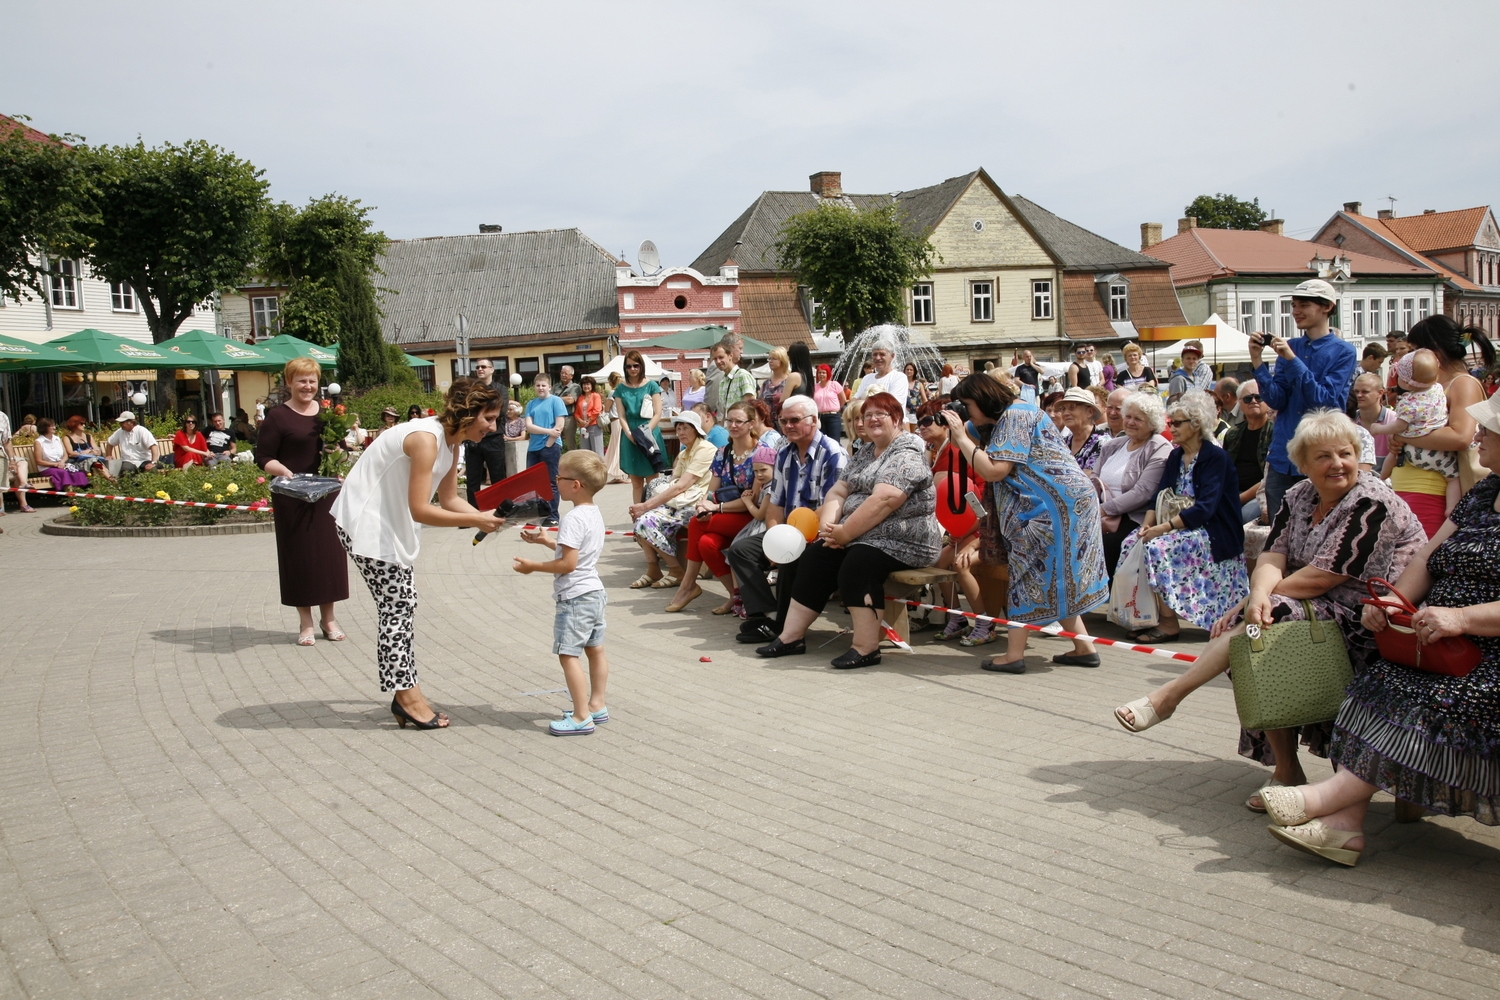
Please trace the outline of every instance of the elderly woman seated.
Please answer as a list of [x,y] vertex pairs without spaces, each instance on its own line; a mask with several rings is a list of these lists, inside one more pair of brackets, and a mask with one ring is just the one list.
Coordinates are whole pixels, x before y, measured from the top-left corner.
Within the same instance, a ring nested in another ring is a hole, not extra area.
[[[1342,413],[1326,410],[1305,414],[1288,446],[1288,456],[1306,478],[1289,490],[1272,526],[1270,537],[1251,579],[1249,597],[1233,606],[1212,627],[1212,639],[1189,670],[1149,694],[1114,710],[1117,721],[1129,731],[1140,732],[1171,716],[1185,697],[1229,668],[1229,640],[1244,631],[1244,622],[1266,625],[1305,618],[1303,600],[1309,601],[1316,618],[1337,623],[1356,662],[1374,652],[1373,638],[1360,624],[1361,600],[1369,595],[1364,582],[1374,578],[1395,579],[1426,539],[1421,525],[1408,506],[1375,473],[1358,471],[1360,440],[1353,422]],[[1331,721],[1292,729],[1242,733],[1240,753],[1275,768],[1270,785],[1294,785],[1306,782],[1297,754],[1299,736],[1314,754],[1326,757]],[[1265,809],[1258,792],[1245,803],[1254,811]]]
[[806,652],[805,634],[836,589],[850,613],[854,639],[849,650],[830,662],[841,670],[880,663],[880,616],[885,608],[885,579],[894,571],[930,566],[940,553],[940,531],[935,516],[935,489],[920,437],[903,430],[904,406],[896,397],[883,391],[863,400],[860,422],[870,444],[855,451],[819,512],[819,537],[801,556],[790,604],[780,636],[756,652],[766,658]]
[[1148,512],[1152,511],[1159,481],[1172,445],[1161,433],[1165,426],[1163,402],[1155,392],[1123,390],[1126,394],[1120,406],[1123,435],[1103,442],[1097,463],[1090,474],[1100,501],[1104,557],[1108,576],[1113,578],[1124,540],[1140,526]]
[[[1426,645],[1447,637],[1467,636],[1479,647],[1482,659],[1463,677],[1427,672],[1374,657],[1356,675],[1335,721],[1329,757],[1339,767],[1332,777],[1313,785],[1262,790],[1274,836],[1297,849],[1352,867],[1364,849],[1363,822],[1373,792],[1383,789],[1410,806],[1448,816],[1471,816],[1485,825],[1500,825],[1500,562],[1500,476],[1492,475],[1480,481],[1461,499],[1439,531],[1406,568],[1394,586],[1412,602],[1425,605],[1411,618],[1418,642]],[[1500,396],[1465,407],[1481,423],[1478,462],[1491,470],[1500,470]],[[1363,613],[1363,624],[1377,633],[1389,626],[1384,612],[1368,606]]]
[[[633,522],[636,539],[646,556],[647,572],[629,585],[633,589],[651,588],[665,589],[679,586],[681,569],[676,553],[678,535],[695,515],[697,502],[705,496],[715,450],[704,436],[699,416],[690,410],[672,418],[680,446],[670,480],[641,501],[630,506],[627,511]],[[660,565],[664,560],[673,571],[664,575]]]
[[1087,474],[1097,466],[1102,446],[1110,437],[1107,431],[1099,426],[1105,419],[1104,411],[1088,388],[1071,387],[1052,408],[1061,422],[1070,451],[1078,465]]
[[[1166,408],[1175,439],[1153,496],[1152,508],[1144,514],[1142,529],[1125,541],[1120,558],[1126,559],[1137,545],[1145,545],[1145,570],[1157,602],[1162,625],[1130,634],[1133,640],[1148,644],[1178,639],[1178,615],[1206,630],[1246,596],[1249,586],[1243,554],[1244,540],[1234,460],[1211,439],[1218,416],[1213,398],[1201,390],[1189,390]],[[1158,522],[1158,510],[1170,515]],[[1184,500],[1188,505],[1175,509]]]

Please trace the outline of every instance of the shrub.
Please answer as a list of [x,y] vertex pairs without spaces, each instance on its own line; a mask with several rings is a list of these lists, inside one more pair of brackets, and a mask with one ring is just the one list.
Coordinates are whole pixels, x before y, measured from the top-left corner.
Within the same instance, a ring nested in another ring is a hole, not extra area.
[[[182,470],[159,471],[124,477],[112,484],[101,476],[93,477],[89,491],[116,495],[250,505],[262,500],[269,504],[269,478],[257,466],[247,463],[233,463],[210,469],[195,465]],[[130,526],[137,525],[162,525],[178,521],[194,524],[212,524],[224,518],[229,512],[210,508],[191,508],[168,504],[150,504],[125,501],[79,499],[72,512],[75,522],[82,525]]]

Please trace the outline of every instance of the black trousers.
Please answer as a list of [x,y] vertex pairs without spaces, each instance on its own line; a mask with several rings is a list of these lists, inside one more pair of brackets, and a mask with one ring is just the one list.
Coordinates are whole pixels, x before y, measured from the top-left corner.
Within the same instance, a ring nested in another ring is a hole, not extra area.
[[763,553],[763,533],[737,539],[724,553],[734,573],[742,602],[748,615],[773,616],[778,623],[784,621],[801,560],[778,567],[778,577],[774,593],[765,578],[770,566]]
[[504,434],[500,432],[487,435],[478,442],[465,443],[465,456],[468,500],[471,505],[475,505],[476,496],[487,480],[491,485],[506,478]]
[[854,608],[870,607],[878,613],[885,607],[885,580],[892,572],[913,568],[872,545],[856,543],[846,548],[828,548],[821,541],[809,545],[800,559],[796,581],[792,589],[792,599],[818,613],[823,611],[831,594],[837,589],[844,606]]

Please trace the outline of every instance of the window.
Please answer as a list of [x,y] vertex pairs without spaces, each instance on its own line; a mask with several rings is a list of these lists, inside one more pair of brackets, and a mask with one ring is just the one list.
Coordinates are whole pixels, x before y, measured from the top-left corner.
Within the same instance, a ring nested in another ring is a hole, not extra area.
[[1373,338],[1379,338],[1382,334],[1382,322],[1381,299],[1371,299],[1369,303],[1369,335]]
[[1052,318],[1052,284],[1050,280],[1032,280],[1033,320],[1044,320]]
[[1111,321],[1124,321],[1129,319],[1128,296],[1127,286],[1123,284],[1110,284],[1109,289],[1109,312]]
[[1427,297],[1423,297],[1418,300],[1418,316],[1419,320],[1428,318],[1431,314],[1431,299]]
[[51,291],[52,305],[57,308],[76,309],[82,308],[77,279],[79,274],[78,261],[65,259],[54,262],[51,278]]
[[1281,299],[1280,304],[1280,324],[1279,331],[1281,336],[1286,339],[1292,338],[1295,333],[1295,324],[1292,312],[1292,304],[1290,299]]
[[729,291],[722,292],[722,307],[725,309],[732,309],[734,306],[734,293]]
[[993,321],[993,283],[989,281],[976,281],[971,283],[971,317],[974,322],[988,322]]
[[1240,305],[1240,325],[1242,333],[1248,335],[1255,332],[1255,302],[1251,300],[1241,300]]
[[1402,312],[1405,328],[1409,331],[1414,324],[1415,311],[1414,308],[1415,303],[1414,299],[1408,298],[1403,300],[1403,307]]
[[627,310],[633,310],[635,307],[635,294],[632,292],[627,292],[622,294],[623,304],[623,308]]
[[1365,335],[1364,300],[1360,299],[1351,300],[1350,334],[1356,337],[1363,338]]
[[933,313],[933,286],[929,283],[920,283],[913,286],[912,291],[912,324],[930,324],[934,322]]
[[545,359],[545,367],[555,386],[560,383],[560,374],[562,367],[567,366],[573,368],[573,380],[576,384],[582,376],[603,367],[602,354],[598,352],[571,352],[562,354],[546,354]]
[[116,312],[127,312],[132,313],[136,311],[136,304],[133,290],[128,283],[111,283],[112,310]]
[[1277,330],[1276,321],[1276,300],[1262,300],[1260,304],[1261,319],[1259,331],[1266,334],[1275,334]]
[[1387,330],[1388,333],[1399,329],[1398,299],[1387,299],[1386,304]]
[[539,362],[537,358],[534,357],[530,358],[516,358],[517,372],[523,376],[523,384],[530,385],[532,379],[540,370]]
[[278,298],[274,296],[258,296],[251,299],[254,339],[259,340],[275,336],[279,331],[279,305]]

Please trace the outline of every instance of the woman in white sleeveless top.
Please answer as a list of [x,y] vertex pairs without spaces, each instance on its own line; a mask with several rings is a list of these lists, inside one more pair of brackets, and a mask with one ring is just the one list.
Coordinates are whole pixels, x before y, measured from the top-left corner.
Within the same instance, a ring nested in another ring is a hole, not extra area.
[[[420,729],[446,728],[450,719],[430,706],[420,690],[412,645],[417,596],[412,579],[421,526],[474,527],[489,532],[501,527],[503,520],[474,508],[458,493],[456,453],[461,442],[476,442],[495,429],[503,399],[491,386],[465,377],[452,383],[443,413],[439,417],[415,419],[386,429],[355,462],[331,511],[340,539],[367,583],[377,607],[379,624],[377,650],[380,690],[395,692],[390,711],[403,728],[410,722]],[[431,505],[435,481],[440,506]]]

